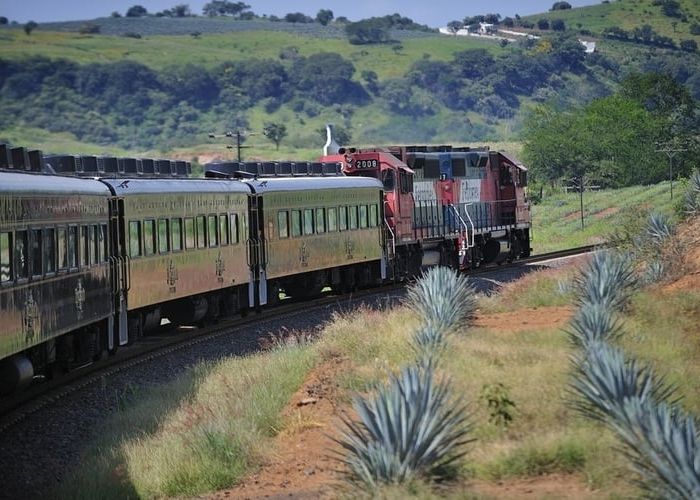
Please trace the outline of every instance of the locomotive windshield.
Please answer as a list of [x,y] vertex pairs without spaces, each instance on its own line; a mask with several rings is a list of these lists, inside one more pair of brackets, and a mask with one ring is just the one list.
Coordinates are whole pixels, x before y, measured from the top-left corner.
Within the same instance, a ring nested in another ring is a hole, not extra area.
[[385,193],[386,192],[395,190],[395,175],[393,170],[387,170],[382,171],[382,181]]

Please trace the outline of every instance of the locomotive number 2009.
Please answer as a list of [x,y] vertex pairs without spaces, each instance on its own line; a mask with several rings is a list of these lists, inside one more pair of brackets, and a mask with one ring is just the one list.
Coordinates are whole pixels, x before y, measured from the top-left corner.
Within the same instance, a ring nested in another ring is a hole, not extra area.
[[361,169],[377,168],[378,164],[378,163],[376,159],[372,160],[358,160],[356,163],[356,168]]

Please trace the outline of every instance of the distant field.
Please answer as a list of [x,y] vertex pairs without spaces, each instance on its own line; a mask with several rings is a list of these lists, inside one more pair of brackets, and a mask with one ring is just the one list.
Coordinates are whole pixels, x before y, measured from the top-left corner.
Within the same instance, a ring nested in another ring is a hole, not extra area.
[[246,31],[231,33],[204,34],[197,39],[187,35],[171,36],[150,36],[138,39],[119,36],[99,35],[81,35],[77,33],[47,32],[38,29],[28,36],[20,29],[0,29],[0,58],[19,59],[40,55],[52,58],[63,58],[81,63],[107,63],[122,60],[135,61],[156,69],[174,65],[197,64],[212,67],[223,62],[255,58],[262,59],[269,58],[278,60],[282,48],[295,46],[303,57],[320,52],[335,52],[352,61],[357,69],[357,77],[364,70],[374,70],[380,79],[403,76],[414,62],[425,57],[435,60],[450,61],[455,52],[475,48],[484,48],[496,54],[504,50],[495,42],[462,37],[431,35],[402,40],[402,48],[397,55],[389,44],[354,46],[342,38],[324,39],[307,35],[273,31]]
[[669,17],[663,14],[660,6],[652,5],[652,0],[619,0],[601,4],[567,10],[560,10],[527,16],[522,18],[535,23],[541,18],[554,19],[562,19],[569,30],[587,29],[595,34],[600,34],[604,28],[617,27],[630,31],[645,24],[651,25],[656,32],[662,35],[670,37],[676,40],[683,39],[700,38],[690,34],[690,25],[694,23],[700,23],[700,5],[697,0],[678,0],[682,10],[687,16],[689,22],[683,22],[677,18]]

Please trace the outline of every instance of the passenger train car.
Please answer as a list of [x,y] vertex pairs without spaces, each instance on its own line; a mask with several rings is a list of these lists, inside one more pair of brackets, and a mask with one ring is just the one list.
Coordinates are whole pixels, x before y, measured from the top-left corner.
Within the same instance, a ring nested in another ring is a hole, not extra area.
[[529,254],[529,211],[525,197],[526,169],[501,153],[448,148],[392,147],[329,150],[319,163],[300,162],[260,163],[223,162],[206,165],[206,179],[185,178],[189,167],[181,161],[62,156],[45,158],[39,153],[12,150],[12,159],[0,144],[0,392],[7,393],[29,383],[36,374],[49,375],[57,368],[67,369],[87,363],[132,342],[161,325],[164,318],[175,324],[191,324],[277,302],[282,296],[305,297],[319,293],[325,286],[342,291],[415,276],[423,266],[440,264],[467,270],[488,262],[517,258]]

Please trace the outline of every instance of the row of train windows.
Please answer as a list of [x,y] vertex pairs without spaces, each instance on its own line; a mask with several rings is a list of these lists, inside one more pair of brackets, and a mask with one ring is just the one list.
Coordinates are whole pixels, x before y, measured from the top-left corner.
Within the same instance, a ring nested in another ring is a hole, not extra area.
[[107,236],[107,224],[94,224],[90,225],[45,228],[39,229],[19,230],[11,232],[0,232],[0,282],[4,283],[20,279],[50,275],[59,271],[64,271],[106,262],[108,257]]
[[[194,217],[181,218],[138,220],[129,222],[129,255],[132,257],[149,256],[157,253],[162,254],[190,249],[234,245],[240,242],[238,214],[213,214],[206,216],[202,215]],[[241,218],[240,223],[245,223]]]
[[370,205],[348,206],[285,211],[278,211],[277,217],[278,235],[280,239],[305,235],[319,234],[330,232],[360,229],[378,226],[378,205]]

